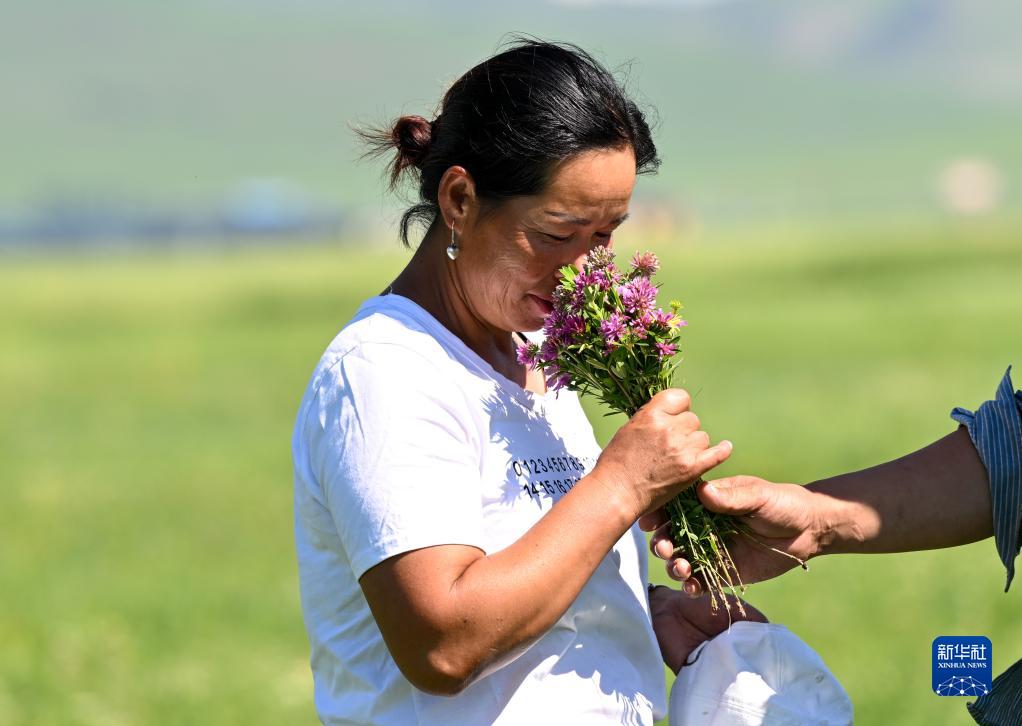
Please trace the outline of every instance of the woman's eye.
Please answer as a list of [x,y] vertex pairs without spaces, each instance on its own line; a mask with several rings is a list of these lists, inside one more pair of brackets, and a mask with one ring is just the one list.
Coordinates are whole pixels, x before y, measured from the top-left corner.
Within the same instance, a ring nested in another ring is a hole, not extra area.
[[[571,239],[572,235],[560,236],[548,233],[543,233],[548,237],[559,242],[565,242]],[[612,233],[597,233],[594,235],[597,239],[606,240],[610,240],[612,236]]]

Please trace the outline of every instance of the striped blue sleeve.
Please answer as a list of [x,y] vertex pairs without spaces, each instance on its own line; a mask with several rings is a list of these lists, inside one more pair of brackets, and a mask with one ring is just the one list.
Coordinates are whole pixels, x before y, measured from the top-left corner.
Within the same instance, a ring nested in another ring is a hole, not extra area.
[[1022,718],[1022,659],[992,681],[992,691],[973,702],[968,702],[966,706],[969,713],[980,726],[1007,726],[1019,724]]
[[955,408],[950,415],[953,419],[967,427],[971,438],[987,470],[989,480],[996,549],[1007,571],[1006,593],[1015,573],[1015,559],[1020,549],[1020,525],[1022,521],[1022,391],[1015,391],[1010,378],[1011,367],[1009,367],[998,388],[994,400],[983,403],[975,413],[962,408]]

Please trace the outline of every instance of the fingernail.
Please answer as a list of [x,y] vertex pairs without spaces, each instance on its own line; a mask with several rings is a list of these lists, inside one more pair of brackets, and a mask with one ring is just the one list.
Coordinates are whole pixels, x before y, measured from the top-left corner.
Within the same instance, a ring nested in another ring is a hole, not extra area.
[[685,593],[689,595],[694,595],[697,590],[697,585],[693,582],[687,582],[684,586]]

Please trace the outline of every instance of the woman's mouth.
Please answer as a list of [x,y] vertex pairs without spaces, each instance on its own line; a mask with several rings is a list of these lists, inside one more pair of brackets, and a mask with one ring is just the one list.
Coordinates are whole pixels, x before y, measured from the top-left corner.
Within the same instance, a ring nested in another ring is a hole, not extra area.
[[529,297],[534,300],[544,316],[549,315],[553,310],[553,301],[534,294],[529,294]]

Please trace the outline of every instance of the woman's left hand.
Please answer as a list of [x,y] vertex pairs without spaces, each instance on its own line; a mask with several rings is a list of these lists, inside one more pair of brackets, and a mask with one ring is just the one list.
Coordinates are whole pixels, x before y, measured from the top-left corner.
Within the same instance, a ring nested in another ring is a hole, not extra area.
[[666,586],[658,586],[650,591],[649,597],[653,628],[657,638],[664,661],[676,674],[685,663],[690,653],[703,642],[712,638],[729,627],[730,622],[741,620],[768,622],[766,616],[748,603],[742,600],[747,615],[741,615],[736,605],[738,598],[728,595],[731,605],[730,618],[726,608],[719,602],[717,612],[712,612],[708,596],[693,598]]

